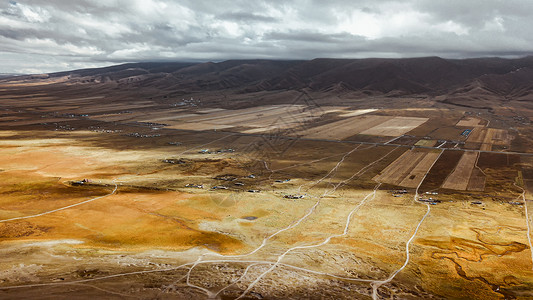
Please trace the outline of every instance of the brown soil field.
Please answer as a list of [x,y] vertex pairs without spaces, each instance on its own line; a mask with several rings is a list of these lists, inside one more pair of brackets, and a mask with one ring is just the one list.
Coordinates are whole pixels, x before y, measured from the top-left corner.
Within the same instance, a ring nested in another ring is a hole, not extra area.
[[462,157],[463,153],[462,151],[445,150],[428,174],[426,178],[420,188],[422,192],[423,191],[431,191],[438,190],[452,171]]
[[484,191],[486,178],[485,179],[485,174],[479,169],[475,167],[474,167],[468,183],[467,190],[472,191],[476,191],[480,192]]
[[468,137],[467,140],[468,143],[482,143],[485,139],[488,129],[484,128],[474,128]]
[[307,138],[322,139],[334,139],[341,140],[359,133],[382,123],[391,118],[391,117],[386,116],[363,115],[361,116],[353,117],[319,126],[314,127],[297,132],[297,134]]
[[206,114],[220,111],[224,111],[226,109],[218,108],[205,108],[207,109],[202,109],[197,111],[198,113],[202,113]]
[[509,147],[511,143],[513,137],[509,133],[507,130],[501,129],[493,129],[493,135],[492,139],[493,145],[495,145]]
[[134,112],[132,113],[123,113],[103,114],[89,117],[91,118],[89,119],[95,120],[108,122],[127,121],[137,118],[142,117],[144,114],[140,112]]
[[70,121],[72,119],[64,118],[41,118],[39,119],[34,119],[15,121],[10,121],[3,124],[5,126],[11,127],[14,126],[29,125],[43,123],[62,122],[66,121]]
[[447,189],[460,190],[467,190],[468,185],[472,174],[473,169],[478,158],[478,152],[464,152],[464,153],[452,172],[445,181],[441,187]]
[[229,125],[220,125],[208,123],[194,123],[190,122],[192,123],[185,123],[168,126],[167,128],[175,129],[188,130],[201,131],[218,129],[226,129],[234,127],[235,126]]
[[486,129],[486,134],[485,134],[481,145],[480,150],[485,151],[491,151],[492,149],[492,148],[494,129],[490,128],[489,128]]
[[400,184],[400,186],[411,187],[409,188],[414,188],[418,186],[422,180],[424,176],[429,170],[437,158],[440,152],[430,152],[424,156],[424,157],[412,170],[404,179]]
[[146,117],[148,116],[131,119],[133,120],[131,121],[148,122],[152,122],[156,123],[159,122],[172,123],[173,120],[178,120],[178,121],[183,118],[190,117],[198,116],[198,114],[189,113],[175,114],[168,116],[166,112],[165,114],[163,114],[167,116],[152,116]]
[[408,132],[421,125],[426,122],[429,118],[411,117],[393,117],[395,118],[386,121],[381,124],[360,132],[362,134],[384,136],[399,136]]
[[407,151],[383,170],[373,179],[376,181],[390,184],[398,186],[402,186],[412,188],[417,187],[426,173],[439,155],[439,152],[423,150],[421,149],[416,149]]
[[184,121],[195,122],[216,122],[216,120],[228,121],[231,122],[237,117],[245,119],[251,119],[256,118],[258,114],[273,113],[271,112],[277,113],[282,112],[285,108],[295,110],[300,107],[280,106],[274,106],[264,106],[252,108],[239,109],[235,110],[226,110],[210,113],[196,117],[185,118]]
[[[28,117],[14,116],[2,116],[4,117],[0,117],[0,122],[6,122],[15,121],[19,120],[28,119]],[[36,120],[31,120],[34,121]]]
[[[247,109],[235,110],[218,110],[208,109],[213,113],[201,114],[186,114],[170,116],[165,116],[164,112],[157,116],[144,117],[141,121],[148,122],[156,122],[161,121],[173,126],[171,128],[191,130],[198,130],[221,129],[235,127],[249,128],[240,130],[245,133],[258,133],[276,130],[292,128],[319,117],[323,114],[332,111],[338,111],[337,107],[323,107],[315,109],[304,109],[304,107],[296,105],[290,106],[268,106],[260,108],[256,110]],[[197,127],[199,128],[194,128],[194,124],[203,124]],[[183,122],[192,123],[192,124],[183,124]],[[216,126],[206,125],[212,124]]]

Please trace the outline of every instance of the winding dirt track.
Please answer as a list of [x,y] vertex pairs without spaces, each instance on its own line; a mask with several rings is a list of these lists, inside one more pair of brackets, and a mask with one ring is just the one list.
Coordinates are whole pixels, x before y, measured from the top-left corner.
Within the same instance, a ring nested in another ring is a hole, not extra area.
[[101,196],[93,198],[77,203],[59,208],[41,213],[27,216],[11,218],[9,219],[0,220],[0,223],[18,220],[34,218],[37,217],[50,214],[56,212],[68,209],[74,207],[82,205],[100,199],[113,195],[117,191],[118,187],[118,186],[113,179],[113,182],[115,186],[112,192],[108,194]]
[[[372,295],[372,299],[377,300],[378,298],[377,290],[380,286],[385,284],[393,280],[395,276],[403,270],[408,264],[410,260],[410,250],[409,248],[411,243],[417,235],[419,229],[423,222],[429,214],[431,209],[429,204],[423,202],[427,207],[427,211],[417,225],[413,234],[407,242],[406,245],[406,258],[404,264],[397,270],[390,275],[386,280],[374,281],[371,284],[373,290]],[[417,201],[419,197],[418,191],[423,182],[427,175],[433,167],[444,151],[443,149],[440,154],[436,157],[433,163],[427,171],[417,187],[415,193],[414,197],[414,201],[419,203],[421,203]]]

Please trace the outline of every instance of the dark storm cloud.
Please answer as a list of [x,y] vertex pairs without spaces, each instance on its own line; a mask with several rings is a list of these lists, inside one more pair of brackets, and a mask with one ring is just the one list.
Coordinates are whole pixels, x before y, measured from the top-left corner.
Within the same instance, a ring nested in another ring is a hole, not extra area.
[[212,1],[190,0],[175,1],[169,0],[83,0],[75,1],[53,0],[23,0],[0,2],[0,45],[2,68],[0,72],[41,72],[102,65],[119,62],[152,60],[156,61],[173,60],[199,61],[250,58],[293,59],[309,59],[317,57],[401,57],[435,55],[450,57],[497,56],[518,56],[530,54],[533,50],[532,20],[533,4],[530,0],[480,0],[460,1],[410,0],[358,1],[336,0],[324,1],[314,0],[262,1],[226,0]]
[[265,16],[257,14],[245,12],[240,11],[242,12],[230,12],[218,15],[217,16],[218,19],[242,22],[278,22],[279,20],[275,18],[269,16]]

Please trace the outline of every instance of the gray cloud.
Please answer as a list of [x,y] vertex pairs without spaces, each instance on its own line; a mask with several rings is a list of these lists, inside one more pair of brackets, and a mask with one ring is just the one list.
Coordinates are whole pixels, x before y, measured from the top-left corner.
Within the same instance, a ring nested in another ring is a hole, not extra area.
[[285,59],[309,59],[317,57],[404,57],[435,55],[455,58],[481,56],[521,56],[533,53],[533,21],[530,17],[533,12],[533,3],[529,0],[474,0],[470,1],[398,0],[371,1],[367,0],[332,0],[328,1],[308,0],[234,1],[168,0],[81,0],[75,1],[53,0],[22,0],[0,2],[0,48],[2,62],[0,72],[46,72],[132,61],[155,61],[174,60],[199,61],[250,58]]
[[215,16],[219,19],[223,20],[227,20],[241,22],[263,22],[267,23],[274,22],[278,22],[279,20],[275,18],[268,16],[261,15],[253,13],[245,12],[242,11],[238,12],[229,12]]

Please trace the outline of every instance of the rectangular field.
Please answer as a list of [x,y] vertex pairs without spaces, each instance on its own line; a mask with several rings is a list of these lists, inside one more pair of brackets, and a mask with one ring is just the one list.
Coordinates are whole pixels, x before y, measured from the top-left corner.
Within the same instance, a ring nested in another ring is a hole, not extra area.
[[485,151],[491,151],[493,145],[504,146],[509,146],[511,142],[512,137],[507,130],[502,129],[488,128],[475,128],[469,136],[466,142],[469,149],[470,148],[477,149]]
[[494,129],[490,128],[487,128],[486,133],[484,137],[483,141],[480,147],[480,150],[485,151],[491,151],[492,149],[493,139]]
[[493,145],[505,146],[509,146],[511,142],[512,138],[512,137],[508,132],[507,130],[501,129],[491,129],[493,130],[493,134],[492,139]]
[[482,127],[485,125],[482,125],[482,120],[478,118],[474,117],[466,117],[462,119],[456,124],[456,126],[467,127]]
[[474,166],[469,182],[468,183],[467,190],[472,191],[484,191],[485,186],[486,178],[482,171]]
[[484,140],[487,130],[486,128],[474,128],[470,134],[469,134],[467,139],[466,142],[471,143],[482,143]]
[[437,140],[429,140],[421,139],[415,143],[416,146],[433,147],[437,142]]
[[306,138],[323,139],[333,139],[340,140],[357,134],[363,131],[378,125],[392,118],[389,116],[362,115],[364,116],[358,116],[334,122],[300,131],[297,134]]
[[426,122],[430,118],[412,117],[393,117],[395,118],[386,121],[381,124],[360,132],[361,134],[381,136],[399,136],[408,132],[421,125]]
[[457,190],[467,190],[470,179],[478,156],[478,152],[465,152],[461,158],[453,171],[448,177],[443,184],[442,188]]
[[439,152],[431,151],[420,149],[413,149],[408,151],[407,151],[385,168],[380,174],[376,175],[373,179],[378,182],[386,183],[399,186],[414,188],[418,186],[423,178],[435,161],[439,155]]
[[439,152],[427,152],[422,158],[403,180],[400,184],[400,186],[415,188],[419,185],[424,176],[429,170],[439,155]]

